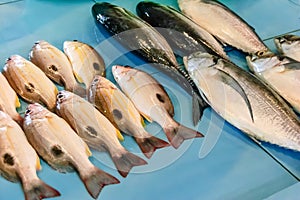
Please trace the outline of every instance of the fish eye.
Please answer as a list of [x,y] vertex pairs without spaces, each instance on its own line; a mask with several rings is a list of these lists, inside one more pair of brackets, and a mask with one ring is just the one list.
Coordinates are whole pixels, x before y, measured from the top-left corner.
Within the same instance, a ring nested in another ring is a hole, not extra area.
[[256,56],[260,56],[259,57],[264,55],[264,51],[259,51],[255,53]]
[[99,81],[99,79],[98,78],[94,79],[93,83],[94,82],[95,83]]
[[93,68],[98,71],[100,70],[100,65],[97,63],[93,63]]

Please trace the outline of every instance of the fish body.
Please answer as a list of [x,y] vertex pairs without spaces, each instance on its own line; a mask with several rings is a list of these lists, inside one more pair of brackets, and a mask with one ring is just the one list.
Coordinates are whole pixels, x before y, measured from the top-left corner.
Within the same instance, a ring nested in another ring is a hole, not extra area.
[[0,153],[1,157],[0,162],[0,174],[10,181],[14,182],[21,181],[25,197],[26,200],[33,200],[52,197],[60,196],[60,193],[40,180],[36,172],[37,170],[41,170],[40,160],[37,154],[33,148],[28,142],[24,133],[20,126],[10,118],[10,116],[0,110]]
[[144,160],[133,154],[127,151],[120,143],[118,139],[116,133],[120,131],[114,127],[108,119],[97,110],[94,106],[84,99],[72,93],[65,91],[60,91],[57,96],[57,111],[73,128],[81,138],[86,141],[89,146],[97,150],[102,151],[107,151],[110,155],[120,174],[125,178],[133,166],[137,166],[147,164]]
[[18,109],[21,105],[18,97],[16,93],[11,87],[6,79],[3,75],[4,74],[0,73],[0,110],[5,112],[17,122],[22,125],[22,121],[23,119],[20,115],[16,110],[17,107]]
[[199,25],[213,35],[223,43],[228,44],[247,53],[254,53],[258,51],[267,51],[268,49],[261,40],[252,27],[249,26],[244,20],[223,4],[217,1],[213,0],[177,0],[181,11]]
[[233,125],[249,135],[257,139],[279,145],[280,146],[298,151],[300,151],[300,123],[298,118],[281,97],[269,87],[256,77],[248,72],[242,69],[230,62],[206,53],[197,52],[185,58],[185,65],[201,91],[213,109],[222,117]]
[[56,102],[56,95],[58,91],[56,87],[43,72],[39,68],[29,61],[18,55],[13,55],[7,60],[5,65],[3,69],[3,74],[6,78],[14,90],[23,98],[27,101],[32,103],[34,102],[41,103],[45,105],[50,109],[54,109]]
[[156,149],[165,147],[170,145],[168,143],[160,139],[153,136],[146,131],[145,130],[142,124],[143,120],[140,114],[128,97],[121,91],[111,82],[107,79],[100,76],[96,76],[90,88],[88,97],[90,102],[99,110],[117,127],[123,132],[134,137],[139,146],[146,157],[150,158]]
[[123,46],[139,55],[176,81],[183,89],[193,97],[193,121],[195,125],[200,119],[207,104],[205,102],[200,96],[197,88],[185,70],[179,67],[174,54],[171,48],[163,36],[151,26],[147,23],[127,10],[112,4],[106,2],[102,3],[97,3],[93,5],[92,12],[97,24],[100,24],[108,30]]
[[82,42],[76,41],[65,41],[63,45],[64,51],[68,58],[71,63],[75,76],[80,83],[84,83],[87,89],[90,85],[94,77],[97,75],[105,76],[105,64],[103,59],[97,51],[91,46]]
[[247,62],[250,69],[260,78],[270,86],[282,96],[296,111],[300,113],[300,96],[297,90],[300,86],[300,63],[287,57],[281,57],[274,54],[270,52],[261,52],[261,55],[255,55],[247,56]]
[[131,100],[140,113],[148,120],[157,122],[163,129],[168,139],[173,147],[177,148],[181,145],[184,140],[193,138],[198,137],[202,137],[203,135],[196,131],[183,126],[177,122],[172,118],[174,114],[174,109],[170,99],[166,92],[160,84],[152,77],[146,73],[142,71],[128,67],[118,66],[113,66],[112,71],[115,79],[123,91]]
[[158,30],[166,39],[170,45],[174,50],[177,54],[185,56],[198,51],[209,52],[209,53],[218,55],[228,60],[228,58],[221,45],[213,36],[190,19],[184,15],[173,8],[169,6],[147,1],[143,1],[138,3],[136,10],[139,17],[140,17]]
[[120,183],[117,179],[94,166],[89,160],[88,157],[92,155],[87,145],[73,130],[64,119],[61,118],[44,108],[40,104],[34,103],[36,104],[31,104],[27,107],[24,119],[24,130],[29,141],[43,159],[50,165],[61,172],[67,172],[75,169],[78,173],[86,188],[91,196],[96,199],[104,186],[106,185]]
[[36,42],[32,48],[29,55],[30,61],[40,68],[48,77],[57,83],[63,85],[66,90],[74,92],[84,96],[85,90],[78,84],[73,74],[72,67],[70,62],[65,54],[60,50],[54,46],[45,41],[41,40]]
[[283,35],[285,36],[281,36],[274,38],[274,42],[277,49],[280,54],[291,58],[300,62],[300,36],[294,35]]

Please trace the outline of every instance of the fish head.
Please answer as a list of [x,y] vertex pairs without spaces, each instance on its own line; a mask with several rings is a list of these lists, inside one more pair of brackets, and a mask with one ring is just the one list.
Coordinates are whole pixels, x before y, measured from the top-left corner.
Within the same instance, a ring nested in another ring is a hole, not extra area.
[[76,40],[72,40],[74,41],[64,41],[63,46],[63,48],[65,52],[72,49],[75,49],[81,46],[82,44]]
[[39,50],[46,49],[50,47],[50,44],[44,40],[38,40],[40,41],[36,41],[33,46],[32,49],[31,53],[33,50]]
[[218,57],[207,53],[201,52],[196,52],[192,54],[183,58],[184,65],[186,69],[189,73],[191,73],[196,70],[202,69],[206,69],[210,67],[215,65],[218,61],[219,58]]
[[92,8],[92,12],[94,17],[96,20],[102,22],[100,23],[104,23],[109,16],[116,14],[119,12],[124,12],[124,10],[115,5],[111,4],[107,2],[102,2],[100,3],[95,3]]
[[134,69],[129,66],[124,66],[116,65],[112,67],[112,71],[114,78],[117,82],[124,80],[128,80],[138,72],[138,71]]
[[16,67],[20,68],[23,67],[25,64],[25,60],[22,56],[18,55],[13,55],[8,58],[7,59],[4,67],[3,70],[6,71],[9,69],[7,68],[13,67],[11,68]]
[[45,116],[51,111],[49,111],[40,104],[38,103],[32,103],[34,104],[29,104],[26,109],[24,117],[24,123],[27,123],[35,119],[40,119],[45,118]]
[[285,35],[274,38],[274,42],[278,50],[281,54],[285,54],[282,52],[291,50],[295,45],[299,45],[300,41],[300,36],[295,35],[291,35],[287,34],[289,35]]
[[250,70],[253,72],[258,73],[260,73],[266,70],[276,66],[280,63],[280,59],[272,52],[268,51],[259,51],[246,57],[246,60]]
[[70,100],[74,95],[74,94],[68,91],[64,90],[60,91],[59,91],[57,95],[57,107],[58,109],[60,105],[66,102],[70,101]]

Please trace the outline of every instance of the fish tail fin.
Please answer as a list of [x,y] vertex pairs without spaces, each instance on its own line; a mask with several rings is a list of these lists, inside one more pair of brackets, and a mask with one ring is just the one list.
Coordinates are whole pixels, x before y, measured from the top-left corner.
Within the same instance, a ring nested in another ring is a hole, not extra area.
[[118,179],[111,175],[101,170],[94,166],[90,172],[85,176],[81,177],[82,180],[89,194],[95,199],[97,199],[100,193],[104,186],[112,184],[117,184],[121,182]]
[[33,200],[47,198],[55,197],[60,196],[60,193],[56,190],[42,181],[43,180],[37,179],[28,189],[24,189],[25,199],[28,200]]
[[200,121],[204,111],[204,109],[208,107],[208,105],[204,100],[204,99],[195,93],[193,93],[192,97],[192,101],[193,117],[193,124],[196,125]]
[[146,138],[135,138],[136,141],[141,150],[148,159],[152,156],[156,149],[163,148],[171,145],[167,142],[158,138],[153,136],[150,136]]
[[[87,96],[87,92],[86,89],[81,86],[77,83],[78,84],[76,84],[68,91],[71,91],[76,94],[80,96],[81,97],[85,98]],[[66,90],[68,90],[67,87]]]
[[175,123],[178,125],[174,126],[168,126],[163,128],[166,135],[172,146],[177,149],[183,142],[185,140],[194,138],[199,137],[204,137],[204,135],[197,131],[186,127],[178,123]]
[[138,166],[147,164],[147,162],[141,158],[127,151],[124,152],[124,153],[116,155],[117,156],[112,156],[112,159],[119,173],[124,177],[126,177],[131,169],[135,166]]

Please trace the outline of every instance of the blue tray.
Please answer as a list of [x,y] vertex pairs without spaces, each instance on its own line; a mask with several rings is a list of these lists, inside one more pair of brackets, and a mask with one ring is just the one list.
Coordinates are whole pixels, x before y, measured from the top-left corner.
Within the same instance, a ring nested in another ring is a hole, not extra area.
[[[159,150],[154,155],[148,162],[148,166],[135,167],[127,178],[122,178],[117,172],[107,154],[95,151],[90,159],[95,165],[117,177],[122,183],[105,187],[100,195],[99,199],[107,200],[116,199],[140,199],[144,200],[161,199],[260,199],[267,198],[274,199],[291,198],[296,197],[299,192],[300,164],[300,154],[268,144],[258,144],[254,142],[241,132],[216,115],[211,109],[207,109],[204,114],[203,119],[195,128],[192,124],[191,97],[174,82],[139,58],[129,53],[105,33],[99,31],[91,14],[92,1],[77,0],[73,1],[28,0],[7,4],[1,4],[8,1],[0,1],[0,66],[4,65],[6,58],[13,54],[19,54],[27,58],[30,49],[36,40],[46,40],[61,49],[63,41],[76,39],[87,43],[95,47],[103,57],[107,66],[108,78],[112,79],[110,67],[115,64],[131,65],[151,73],[167,90],[175,107],[175,119],[185,125],[197,129],[207,135],[203,138],[187,141],[177,150],[171,147]],[[300,7],[286,0],[273,1],[269,0],[260,0],[228,1],[221,1],[236,12],[255,28],[257,32],[271,49],[275,49],[271,40],[274,36],[289,32],[296,32],[299,28]],[[56,199],[72,200],[77,199],[92,199],[88,194],[76,173],[62,174],[50,168],[46,163],[42,162],[43,170],[37,173],[43,180],[61,192],[62,196]],[[11,183],[0,177],[0,199],[24,199],[20,184]],[[142,154],[132,138],[126,136],[123,144],[128,150],[146,159]],[[231,59],[242,67],[246,68],[244,55],[234,50],[229,52]],[[124,7],[134,12],[138,0],[126,1],[116,0],[110,2]],[[147,125],[146,129],[157,136],[166,139],[164,134],[159,126],[155,123]],[[209,142],[208,137],[216,143],[210,152],[205,152],[203,146]],[[159,2],[179,8],[175,0],[160,0]],[[19,112],[23,113],[27,103],[23,102]]]

